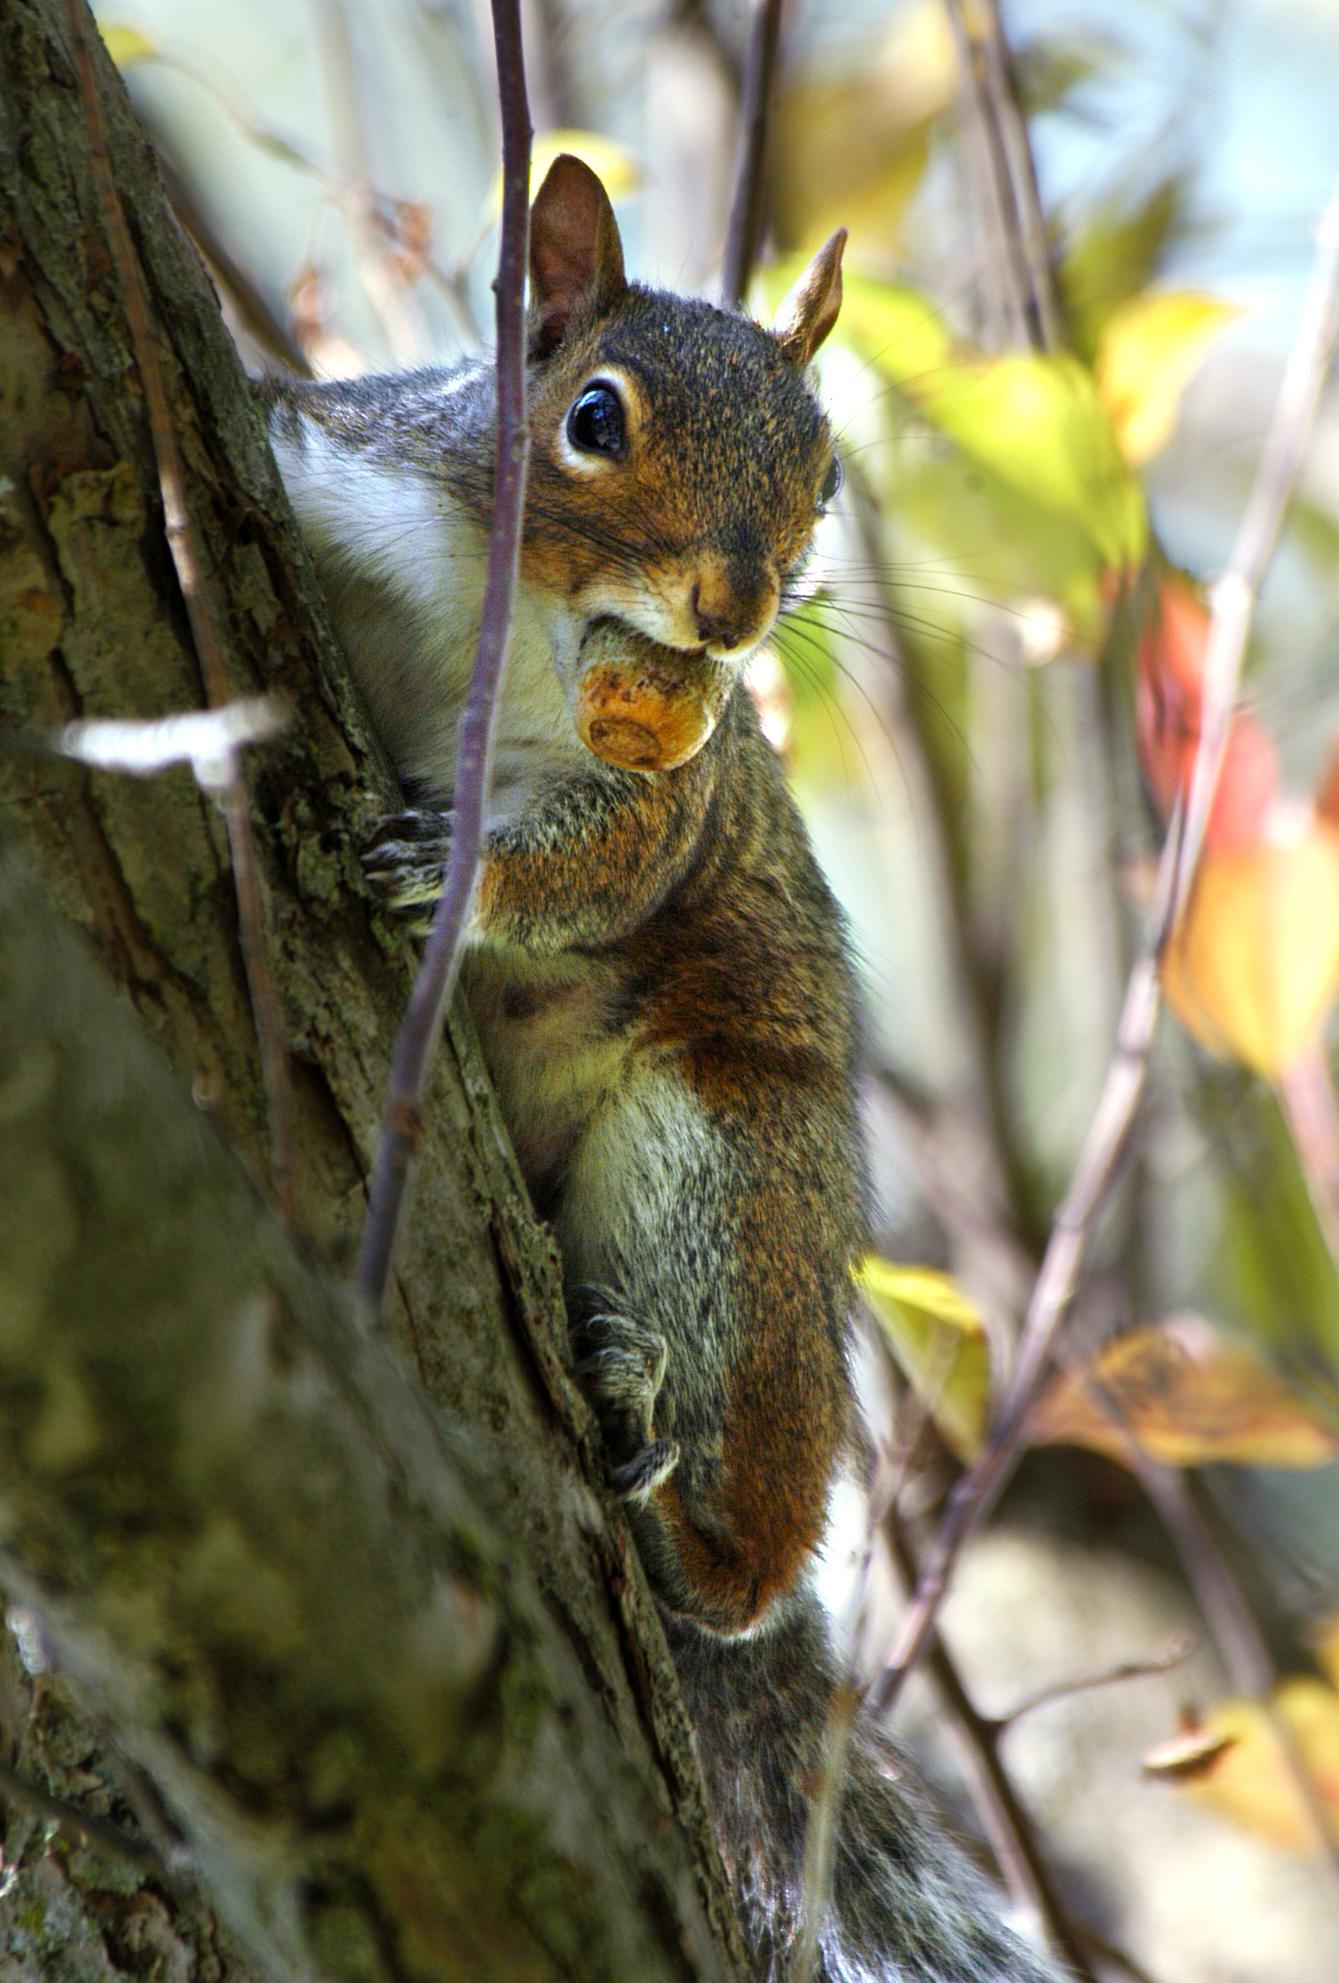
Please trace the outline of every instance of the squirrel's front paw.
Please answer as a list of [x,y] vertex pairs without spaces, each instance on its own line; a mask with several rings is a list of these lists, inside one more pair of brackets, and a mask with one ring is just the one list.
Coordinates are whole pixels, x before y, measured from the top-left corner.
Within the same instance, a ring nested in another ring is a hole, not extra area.
[[635,1501],[647,1499],[676,1470],[681,1456],[678,1441],[655,1435],[653,1410],[665,1376],[668,1355],[665,1340],[659,1333],[623,1315],[600,1314],[587,1319],[577,1330],[577,1375],[601,1423],[610,1456],[612,1482],[623,1497]]
[[367,878],[388,908],[412,917],[412,926],[421,933],[428,929],[432,911],[442,891],[444,872],[451,845],[451,814],[438,812],[407,811],[384,818],[378,825],[378,840],[362,857]]

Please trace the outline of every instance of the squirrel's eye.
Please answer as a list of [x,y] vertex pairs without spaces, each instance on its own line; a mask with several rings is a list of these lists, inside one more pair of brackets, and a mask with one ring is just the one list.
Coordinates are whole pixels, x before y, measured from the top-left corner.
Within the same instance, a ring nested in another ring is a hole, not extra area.
[[584,390],[573,403],[567,416],[567,436],[571,444],[579,450],[617,458],[623,456],[626,440],[626,426],[623,406],[617,392],[607,383],[597,383]]
[[827,471],[820,491],[819,508],[824,509],[834,501],[841,490],[844,480],[844,475],[840,459],[834,455]]

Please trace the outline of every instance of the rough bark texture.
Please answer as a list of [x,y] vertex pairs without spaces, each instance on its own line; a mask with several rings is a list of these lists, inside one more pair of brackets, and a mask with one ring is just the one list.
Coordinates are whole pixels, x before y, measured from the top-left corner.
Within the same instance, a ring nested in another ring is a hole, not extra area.
[[[0,1503],[0,1548],[109,1743],[70,1715],[60,1684],[12,1669],[0,1692],[12,1755],[96,1812],[155,1787],[259,1974],[361,1978],[709,1976],[729,1972],[734,1932],[671,1665],[622,1521],[607,1508],[587,1413],[563,1372],[563,1325],[551,1246],[530,1215],[467,1024],[453,1022],[426,1125],[417,1200],[399,1265],[393,1335],[433,1404],[476,1432],[484,1496],[384,1359],[359,1346],[338,1301],[272,1227],[256,1190],[265,1159],[264,1107],[221,823],[184,769],[136,782],[0,752],[5,810],[40,868],[43,893],[81,926],[141,1023],[135,1038],[110,996],[64,995],[65,952],[33,964],[17,879],[1,915],[7,989],[46,1037],[19,1049],[14,1018],[1,1016],[0,1442],[17,1489]],[[100,47],[95,62],[114,166],[148,290],[234,693],[278,692],[296,712],[287,737],[248,766],[269,935],[295,1086],[302,1228],[314,1255],[346,1260],[361,1212],[391,1039],[408,981],[403,945],[368,912],[356,851],[394,796],[342,677],[245,383],[198,261],[168,215],[152,160]],[[202,692],[162,527],[152,446],[90,170],[62,0],[0,0],[0,721],[42,730],[79,715],[152,715],[199,706]],[[8,1884],[0,1897],[0,1979],[252,1975],[200,1905],[67,1840],[6,1797]]]

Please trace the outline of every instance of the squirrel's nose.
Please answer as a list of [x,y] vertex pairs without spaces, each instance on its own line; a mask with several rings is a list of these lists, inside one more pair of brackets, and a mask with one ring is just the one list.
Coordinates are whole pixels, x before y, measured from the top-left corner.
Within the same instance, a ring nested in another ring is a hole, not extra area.
[[699,638],[703,643],[725,649],[730,649],[758,636],[766,622],[767,604],[756,587],[704,585],[698,581],[691,587],[690,606]]
[[701,584],[694,584],[691,596],[691,606],[700,640],[728,649],[736,645],[744,637],[735,618],[720,609],[712,610],[703,603]]

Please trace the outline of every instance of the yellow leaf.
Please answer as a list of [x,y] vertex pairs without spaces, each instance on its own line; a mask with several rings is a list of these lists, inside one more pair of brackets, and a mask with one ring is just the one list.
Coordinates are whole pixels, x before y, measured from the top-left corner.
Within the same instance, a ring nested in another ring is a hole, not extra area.
[[1108,565],[1120,570],[1139,561],[1147,544],[1147,516],[1142,491],[1123,457],[1093,377],[1076,357],[1064,354],[961,358],[904,385],[907,395],[966,453],[1044,507],[1079,520]]
[[1104,330],[1096,362],[1097,383],[1121,448],[1129,462],[1141,463],[1157,452],[1172,434],[1183,390],[1222,330],[1240,314],[1238,308],[1224,300],[1192,292],[1155,292],[1135,295],[1114,312]]
[[[563,154],[572,154],[582,159],[599,177],[612,200],[638,190],[643,182],[643,174],[635,156],[625,147],[599,133],[577,129],[560,129],[536,136],[532,145],[531,164],[531,197],[536,192],[557,157]],[[491,184],[484,218],[488,222],[495,221],[501,211],[502,181],[500,171]]]
[[121,22],[99,22],[99,31],[112,60],[119,70],[125,71],[140,62],[153,58],[158,52],[156,44],[139,29]]
[[897,1363],[922,1399],[953,1453],[969,1462],[980,1452],[985,1436],[990,1396],[989,1346],[979,1314],[950,1276],[929,1268],[898,1267],[873,1254],[866,1256],[856,1274],[857,1283],[868,1296]]
[[[1119,1337],[1099,1353],[1089,1382],[1082,1373],[1059,1372],[1036,1406],[1029,1432],[1033,1443],[1077,1444],[1127,1462],[1129,1447],[1120,1427],[1126,1426],[1150,1456],[1169,1465],[1188,1466],[1225,1462],[1298,1468],[1325,1465],[1339,1453],[1339,1437],[1248,1345],[1227,1340],[1199,1316],[1181,1315]],[[1103,1410],[1102,1394],[1109,1395],[1118,1417]]]
[[1166,951],[1162,976],[1167,998],[1188,1031],[1209,1050],[1240,1061],[1271,1080],[1286,1071],[1318,1040],[1339,989],[1339,831],[1308,814],[1286,839],[1276,836],[1243,849],[1208,850],[1202,858],[1192,897]]
[[[1202,1755],[1185,1761],[1176,1756],[1177,1744],[1164,1745],[1144,1759],[1146,1772],[1173,1779],[1182,1793],[1289,1850],[1317,1850],[1319,1843],[1308,1803],[1265,1707],[1259,1701],[1237,1700],[1220,1703],[1202,1722],[1190,1740],[1200,1743]],[[1312,1783],[1332,1837],[1339,1842],[1339,1693],[1318,1679],[1297,1676],[1282,1683],[1276,1691],[1274,1706]]]

